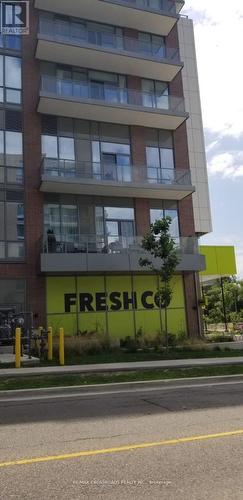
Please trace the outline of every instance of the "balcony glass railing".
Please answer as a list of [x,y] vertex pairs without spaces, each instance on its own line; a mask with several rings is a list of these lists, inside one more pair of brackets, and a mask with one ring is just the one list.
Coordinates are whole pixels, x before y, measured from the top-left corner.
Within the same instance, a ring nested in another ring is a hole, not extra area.
[[118,165],[84,162],[80,162],[69,160],[61,160],[44,158],[42,162],[41,171],[42,176],[46,176],[55,180],[57,178],[64,178],[84,180],[108,181],[126,185],[133,183],[165,185],[191,186],[191,177],[190,170],[182,169],[176,169],[160,168],[152,166]]
[[102,0],[110,3],[115,3],[121,5],[123,5],[140,9],[153,12],[170,15],[176,15],[180,11],[184,4],[184,0]]
[[116,34],[109,31],[89,30],[83,25],[66,21],[55,20],[53,21],[46,18],[40,18],[39,25],[39,34],[59,43],[70,44],[75,46],[86,47],[92,45],[97,46],[109,51],[115,51],[126,53],[131,56],[132,53],[136,57],[141,57],[159,61],[159,62],[166,61],[164,62],[180,63],[179,48],[168,48],[161,42],[156,43],[148,42],[137,39]]
[[99,101],[104,102],[112,106],[117,105],[124,107],[152,108],[167,114],[185,113],[185,107],[183,98],[164,94],[160,95],[153,93],[124,88],[117,87],[109,85],[66,79],[59,79],[53,76],[46,75],[42,75],[41,80],[41,92],[48,97],[52,97],[64,99],[71,99],[78,102],[89,101],[92,103]]
[[[99,235],[76,234],[60,235],[48,234],[43,238],[42,249],[42,253],[47,254],[67,254],[82,253],[86,254],[93,253],[107,254],[138,253],[146,253],[141,246],[143,237],[139,236],[135,236]],[[179,254],[196,254],[199,252],[198,239],[194,237],[179,237],[174,239],[175,243]]]

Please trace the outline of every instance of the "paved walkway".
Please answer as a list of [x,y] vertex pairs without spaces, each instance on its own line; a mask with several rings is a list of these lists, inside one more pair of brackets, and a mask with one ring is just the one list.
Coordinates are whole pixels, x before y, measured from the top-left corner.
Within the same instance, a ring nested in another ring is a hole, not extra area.
[[154,369],[185,368],[206,366],[208,367],[212,366],[243,365],[243,357],[227,357],[223,358],[218,357],[214,358],[190,359],[153,361],[135,362],[98,364],[65,366],[65,367],[56,366],[23,368],[17,369],[13,368],[9,369],[0,369],[0,377],[24,376],[47,375],[70,374],[95,373],[120,372],[126,371],[149,370]]

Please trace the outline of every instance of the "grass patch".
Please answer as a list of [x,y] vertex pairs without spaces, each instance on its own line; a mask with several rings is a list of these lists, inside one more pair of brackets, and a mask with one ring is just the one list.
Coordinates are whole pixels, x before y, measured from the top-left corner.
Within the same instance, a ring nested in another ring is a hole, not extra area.
[[[220,350],[216,349],[211,351],[202,348],[197,350],[185,348],[177,349],[169,349],[163,352],[157,352],[153,351],[147,352],[127,352],[118,350],[96,354],[82,355],[83,356],[69,355],[65,356],[65,364],[68,365],[101,364],[106,363],[114,363],[133,362],[146,361],[192,359],[198,359],[220,357],[228,357],[235,356],[233,357],[243,356],[243,350]],[[43,367],[51,364],[47,362],[42,362],[41,364]],[[53,362],[52,365],[57,363]]]
[[243,366],[231,365],[229,366],[204,367],[173,369],[163,369],[139,371],[119,372],[114,373],[92,374],[71,374],[67,375],[23,377],[9,378],[0,379],[0,391],[26,389],[75,386],[82,386],[96,384],[104,384],[124,382],[146,381],[185,378],[230,375],[243,374]]

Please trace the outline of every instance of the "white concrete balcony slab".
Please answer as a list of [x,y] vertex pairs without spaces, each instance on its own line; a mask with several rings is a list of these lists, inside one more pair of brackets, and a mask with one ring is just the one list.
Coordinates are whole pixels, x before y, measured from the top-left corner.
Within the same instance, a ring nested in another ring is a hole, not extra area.
[[134,29],[161,35],[166,37],[178,20],[180,11],[184,4],[184,0],[80,0],[50,0],[35,0],[35,7],[42,10],[90,20],[98,22],[111,24],[123,27],[125,26]]
[[100,84],[68,80],[61,80],[54,77],[43,75],[41,79],[41,87],[39,96],[38,111],[41,113],[97,121],[130,125],[142,125],[146,127],[158,128],[170,130],[175,130],[190,116],[185,111],[183,98],[165,95],[155,95],[155,94]]
[[41,174],[41,181],[40,190],[43,192],[91,195],[123,197],[131,197],[155,199],[174,200],[180,201],[194,192],[195,190],[191,183],[191,179],[190,170],[178,169],[163,169],[149,166],[113,165],[103,165],[99,163],[80,162],[48,159],[44,158],[42,163]]
[[[72,241],[67,240],[63,237],[57,239],[52,236],[46,237],[42,243],[41,254],[41,272],[49,275],[54,274],[86,273],[123,272],[144,272],[139,263],[139,259],[149,255],[141,248],[142,237],[123,237],[100,235],[72,235]],[[177,268],[177,272],[190,271],[200,271],[205,269],[205,257],[199,253],[197,238],[190,237],[188,238],[177,238],[175,241],[180,261]],[[152,264],[160,266],[160,260],[154,259]]]
[[133,75],[158,80],[162,80],[170,83],[181,70],[183,66],[182,62],[180,61],[178,48],[167,48],[159,42],[157,43],[151,43],[143,42],[137,39],[117,35],[103,31],[74,30],[72,22],[51,21],[44,17],[40,17],[39,28],[36,51],[36,57],[41,60],[82,67],[116,73]]

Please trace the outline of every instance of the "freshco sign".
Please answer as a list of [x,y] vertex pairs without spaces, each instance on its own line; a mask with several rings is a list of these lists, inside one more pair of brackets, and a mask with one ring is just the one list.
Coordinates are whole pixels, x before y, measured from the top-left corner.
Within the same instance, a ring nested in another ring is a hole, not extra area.
[[91,312],[112,311],[131,310],[138,309],[138,299],[139,297],[143,308],[150,310],[160,306],[158,293],[149,290],[144,292],[140,295],[136,292],[129,293],[125,291],[123,292],[119,292],[115,291],[108,294],[104,292],[98,292],[93,294],[89,293],[81,293],[77,295],[74,293],[65,294],[64,299],[65,313],[72,313],[72,308],[78,306],[79,312]]

